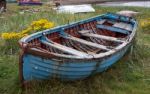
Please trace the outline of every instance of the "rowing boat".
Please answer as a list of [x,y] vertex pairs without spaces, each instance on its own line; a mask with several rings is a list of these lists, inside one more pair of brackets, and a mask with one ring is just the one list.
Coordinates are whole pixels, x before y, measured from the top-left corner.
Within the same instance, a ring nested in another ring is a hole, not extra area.
[[25,37],[20,40],[19,43],[21,50],[19,61],[19,72],[21,83],[28,82],[34,80],[41,80],[45,79],[58,78],[64,80],[77,80],[86,78],[96,73],[102,72],[109,68],[113,64],[119,60],[127,51],[132,44],[135,37],[136,32],[137,24],[136,20],[134,18],[111,13],[108,13],[101,15],[84,20],[60,26],[50,29],[35,33]]

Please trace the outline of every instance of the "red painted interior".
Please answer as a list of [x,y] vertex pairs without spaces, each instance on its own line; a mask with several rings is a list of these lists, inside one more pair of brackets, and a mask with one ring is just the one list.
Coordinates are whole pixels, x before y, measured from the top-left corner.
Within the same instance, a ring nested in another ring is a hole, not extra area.
[[[77,26],[66,29],[65,32],[75,37],[81,38],[85,38],[79,34],[78,31],[85,30],[93,30],[94,32],[94,29],[96,33],[101,35],[110,36],[118,38],[122,38],[128,36],[120,33],[113,32],[106,30],[98,29],[96,28],[97,22],[98,21],[92,21],[94,22],[90,22],[78,25]],[[63,42],[68,42],[68,40],[61,37],[58,32],[56,32],[54,33],[48,34],[47,37],[51,40],[58,43],[63,44]],[[29,45],[40,44],[38,45],[37,46],[47,50],[49,51],[53,51],[53,49],[52,48],[45,45],[41,43],[40,42],[38,39],[35,39],[31,41],[30,40]],[[112,42],[104,40],[103,42],[102,40],[98,42],[100,42],[100,44],[107,46],[112,45],[110,46],[117,45]],[[75,48],[75,49],[84,51],[85,49],[75,47],[76,46],[71,46],[69,47]],[[104,24],[105,25],[112,26],[113,24],[106,21]],[[80,43],[76,43],[76,45],[80,46]]]

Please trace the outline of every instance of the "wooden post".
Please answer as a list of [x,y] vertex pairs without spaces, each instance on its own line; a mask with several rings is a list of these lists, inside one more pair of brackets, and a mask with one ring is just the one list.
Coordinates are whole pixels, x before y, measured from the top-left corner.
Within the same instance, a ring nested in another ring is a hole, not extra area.
[[53,2],[54,2],[56,7],[57,7],[61,5],[61,0],[53,0]]
[[6,10],[6,2],[7,4],[6,0],[0,0],[0,8],[1,12],[5,12]]

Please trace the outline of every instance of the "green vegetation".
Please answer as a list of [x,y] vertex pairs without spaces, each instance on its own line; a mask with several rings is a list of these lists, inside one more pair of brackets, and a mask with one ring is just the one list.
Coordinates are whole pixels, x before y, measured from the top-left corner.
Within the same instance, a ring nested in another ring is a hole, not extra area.
[[[14,41],[13,49],[9,46],[5,46],[5,42],[2,40],[0,40],[0,94],[22,94],[20,93],[27,94],[150,94],[150,57],[150,29],[149,31],[145,31],[139,26],[137,33],[136,42],[134,46],[126,56],[125,56],[108,70],[107,71],[100,74],[94,75],[84,80],[72,82],[63,82],[59,80],[55,79],[33,83],[31,88],[23,90],[19,87],[18,70],[18,58],[19,48],[15,42]],[[79,20],[87,18],[92,16],[97,15],[108,12],[114,12],[122,10],[129,10],[138,11],[141,13],[136,17],[139,23],[141,19],[149,18],[150,16],[150,9],[146,8],[141,8],[133,7],[135,8],[127,7],[103,7],[95,6],[96,12],[94,13],[77,14],[73,15],[69,14],[58,14],[50,9],[48,6],[34,7],[33,8],[38,8],[42,9],[46,8],[47,9],[43,10],[47,12],[29,13],[19,14],[19,10],[21,7],[11,4],[12,5],[8,5],[8,12],[4,14],[0,14],[0,33],[4,32],[15,31],[20,31],[29,25],[32,21],[37,20],[43,18],[45,18],[56,23],[56,25],[60,25]],[[24,7],[27,8],[31,8],[33,7]]]

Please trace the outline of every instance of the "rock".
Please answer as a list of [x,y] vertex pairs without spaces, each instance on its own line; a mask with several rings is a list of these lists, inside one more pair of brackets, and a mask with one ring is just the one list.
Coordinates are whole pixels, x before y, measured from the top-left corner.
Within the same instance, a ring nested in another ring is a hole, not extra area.
[[19,12],[19,14],[24,14],[24,11],[20,11],[22,12]]

